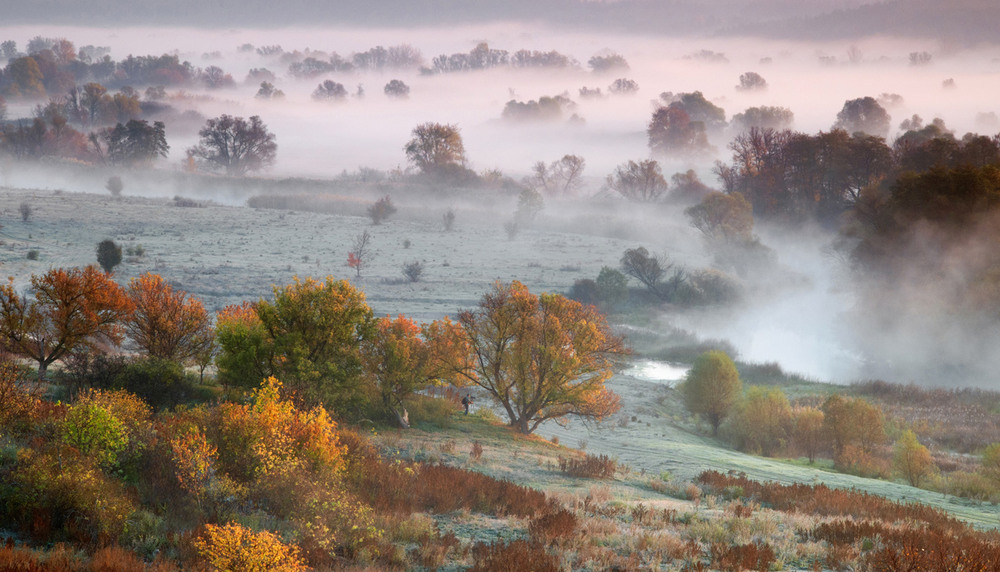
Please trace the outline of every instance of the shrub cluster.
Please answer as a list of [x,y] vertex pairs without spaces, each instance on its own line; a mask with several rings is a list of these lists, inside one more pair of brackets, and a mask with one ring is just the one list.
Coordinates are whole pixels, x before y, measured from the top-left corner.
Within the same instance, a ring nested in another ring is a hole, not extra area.
[[559,457],[559,468],[562,473],[568,476],[584,478],[607,479],[613,479],[617,468],[617,461],[605,455],[596,456],[587,454],[583,459]]

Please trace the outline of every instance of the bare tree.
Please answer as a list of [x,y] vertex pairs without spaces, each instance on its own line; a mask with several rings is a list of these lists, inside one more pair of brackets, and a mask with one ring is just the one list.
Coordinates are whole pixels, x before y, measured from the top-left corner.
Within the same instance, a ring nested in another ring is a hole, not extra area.
[[631,160],[618,166],[613,174],[608,176],[606,182],[607,187],[614,190],[626,198],[641,202],[654,202],[661,199],[668,189],[668,185],[656,160],[644,160],[637,163]]
[[363,267],[367,266],[374,254],[371,243],[371,236],[369,232],[365,230],[355,238],[352,247],[352,251],[349,253],[347,265],[356,270],[356,276],[360,278]]
[[533,188],[551,196],[566,196],[574,194],[581,186],[583,172],[586,164],[585,159],[579,156],[566,154],[560,159],[547,165],[541,161],[537,162],[532,169],[532,175],[524,182]]

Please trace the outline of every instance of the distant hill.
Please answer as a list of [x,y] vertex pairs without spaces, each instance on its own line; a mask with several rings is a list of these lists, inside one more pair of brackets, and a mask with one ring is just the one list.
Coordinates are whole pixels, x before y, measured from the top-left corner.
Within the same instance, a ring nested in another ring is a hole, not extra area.
[[301,25],[423,26],[517,20],[536,22],[555,26],[674,36],[697,35],[753,35],[784,38],[821,39],[842,39],[876,35],[931,37],[966,42],[1000,41],[1000,29],[997,25],[1000,5],[992,0],[959,0],[950,3],[937,0],[895,0],[873,3],[868,0],[508,0],[501,2],[474,2],[467,0],[384,0],[352,1],[338,0],[177,0],[24,0],[7,2],[3,16],[3,24],[146,25],[180,25],[216,28],[237,26],[266,27]]

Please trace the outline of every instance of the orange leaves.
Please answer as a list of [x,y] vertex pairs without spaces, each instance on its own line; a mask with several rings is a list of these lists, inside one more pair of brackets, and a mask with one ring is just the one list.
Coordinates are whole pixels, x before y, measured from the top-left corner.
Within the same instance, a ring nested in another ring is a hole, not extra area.
[[572,415],[590,419],[600,419],[618,410],[620,404],[616,396],[604,388],[604,382],[612,375],[613,355],[625,352],[622,339],[612,333],[603,316],[594,309],[556,294],[532,295],[523,284],[515,281],[508,285],[496,284],[492,291],[483,296],[478,309],[460,313],[459,323],[467,338],[474,367],[474,375],[463,368],[465,364],[452,368],[490,393],[506,409],[511,425],[528,434],[544,421]]
[[14,290],[12,283],[0,288],[0,336],[15,353],[39,362],[39,376],[43,378],[48,365],[75,349],[103,342],[120,343],[123,333],[122,321],[132,312],[132,303],[121,288],[103,273],[91,266],[86,268],[54,269],[43,275],[31,277],[35,300],[21,299]]
[[131,280],[128,287],[128,295],[135,309],[125,323],[130,338],[137,347],[152,357],[181,361],[192,358],[202,350],[204,345],[213,343],[209,317],[201,302],[193,298],[188,298],[185,292],[174,289],[159,276],[151,273],[146,273]]

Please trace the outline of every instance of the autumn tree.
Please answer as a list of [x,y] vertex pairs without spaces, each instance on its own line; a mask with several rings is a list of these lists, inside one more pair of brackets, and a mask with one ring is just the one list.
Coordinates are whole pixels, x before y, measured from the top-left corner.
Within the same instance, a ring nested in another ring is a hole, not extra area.
[[[380,399],[380,405],[394,416],[402,428],[409,428],[409,417],[404,405],[404,399],[432,385],[446,381],[447,375],[455,376],[454,370],[449,370],[445,364],[454,363],[467,351],[467,346],[461,343],[455,344],[450,340],[461,340],[457,325],[445,319],[421,327],[411,320],[401,315],[394,320],[387,316],[376,321],[373,336],[363,344],[362,351],[366,374],[371,379]],[[449,351],[456,355],[448,355]]]
[[111,274],[113,270],[122,260],[122,248],[109,238],[100,242],[97,247],[97,260],[102,268],[107,274]]
[[481,300],[477,309],[461,311],[458,318],[460,332],[447,332],[452,347],[467,343],[471,352],[449,361],[449,368],[468,382],[484,389],[505,411],[510,426],[525,434],[533,432],[543,422],[550,419],[563,420],[571,416],[589,420],[601,420],[620,409],[620,398],[603,385],[611,376],[615,356],[625,352],[623,340],[612,332],[605,319],[593,306],[586,306],[558,294],[532,295],[523,284],[516,281],[506,285],[498,283]]
[[744,243],[752,240],[754,219],[751,205],[740,193],[726,194],[718,192],[711,192],[699,204],[685,210],[685,214],[691,222],[709,241],[725,244],[733,244]]
[[259,116],[251,116],[249,120],[224,114],[217,118],[209,119],[199,132],[200,140],[199,145],[188,149],[188,154],[210,170],[222,170],[228,175],[241,176],[247,173],[262,170],[274,163],[277,147],[274,134],[269,131]]
[[700,121],[694,121],[684,109],[672,105],[667,107],[661,107],[655,112],[647,128],[648,144],[652,153],[659,156],[676,154],[685,155],[692,155],[701,154],[711,150],[704,123]]
[[435,175],[457,168],[463,167],[465,163],[465,148],[457,125],[434,123],[429,122],[419,125],[412,130],[412,138],[404,147],[407,159],[424,174]]
[[822,410],[814,407],[801,407],[794,410],[794,422],[793,439],[800,451],[806,454],[811,465],[813,462],[825,443],[824,425],[824,415]]
[[84,268],[54,269],[41,276],[32,276],[32,299],[16,294],[12,281],[0,288],[0,338],[3,346],[16,354],[38,362],[39,379],[44,379],[48,367],[71,352],[85,348],[92,349],[103,343],[120,343],[123,335],[122,322],[132,310],[131,303],[122,289],[106,275],[92,266]]
[[126,331],[131,342],[142,352],[152,357],[180,362],[191,360],[204,350],[204,345],[212,343],[211,321],[201,302],[180,290],[176,290],[158,275],[149,272],[130,280],[126,290],[135,310],[125,322]]
[[356,277],[360,277],[362,271],[371,261],[374,256],[374,251],[371,239],[371,235],[366,229],[356,236],[352,244],[352,250],[348,253],[347,266],[356,270]]
[[618,193],[627,199],[639,202],[655,202],[661,200],[668,190],[668,186],[658,162],[654,160],[644,160],[637,162],[631,160],[616,167],[616,171],[606,178],[606,187]]
[[870,454],[876,445],[885,441],[885,421],[881,409],[861,398],[846,398],[835,393],[826,399],[821,408],[824,414],[824,428],[828,438],[833,443],[835,460],[841,457],[848,447],[857,447],[862,453]]
[[742,392],[742,383],[735,365],[730,357],[724,352],[717,350],[702,353],[695,361],[685,380],[680,386],[681,395],[688,410],[695,414],[703,416],[712,426],[713,436],[718,434],[718,429],[739,399]]
[[912,430],[905,430],[895,444],[893,461],[894,467],[898,473],[904,477],[911,486],[917,487],[923,479],[934,468],[934,463],[928,448],[920,443]]
[[744,397],[736,403],[724,429],[726,436],[740,450],[772,457],[786,447],[792,427],[792,413],[789,401],[782,390],[776,387],[768,388],[751,386]]

